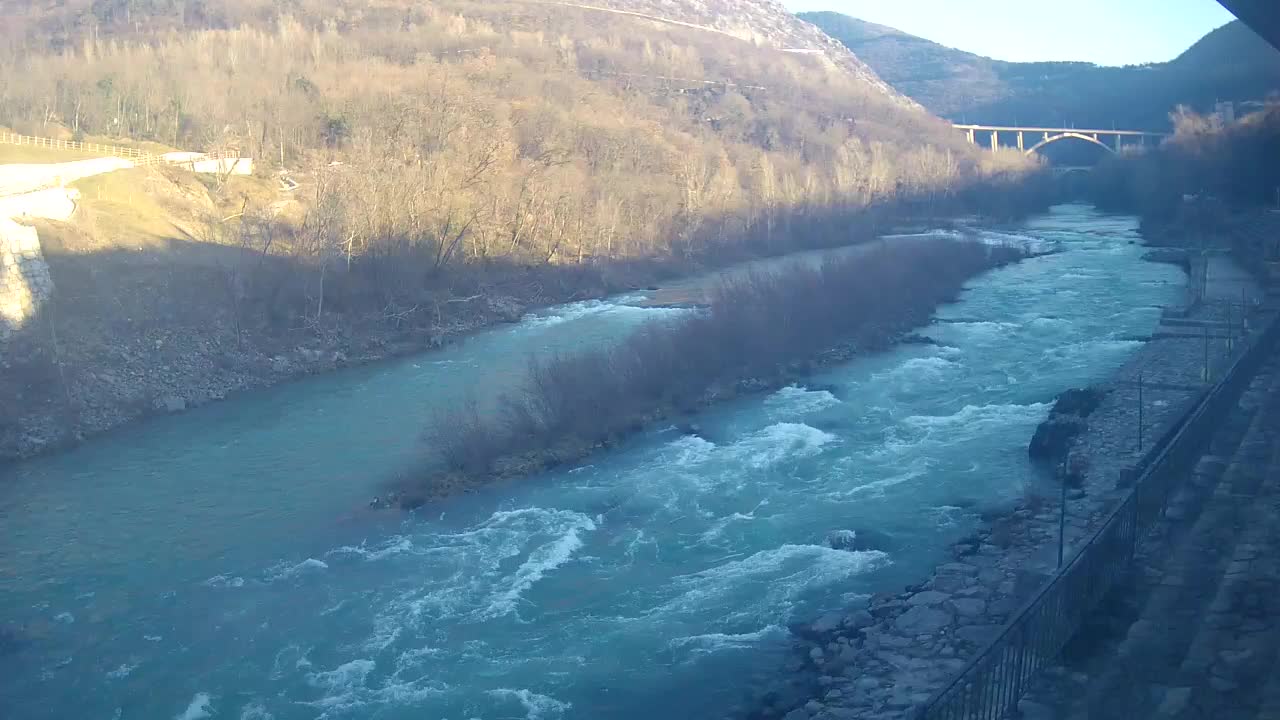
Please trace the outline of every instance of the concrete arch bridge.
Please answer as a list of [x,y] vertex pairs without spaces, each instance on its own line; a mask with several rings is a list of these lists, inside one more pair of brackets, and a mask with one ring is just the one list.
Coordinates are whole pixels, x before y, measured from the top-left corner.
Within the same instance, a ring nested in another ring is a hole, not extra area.
[[1001,136],[1016,138],[1016,148],[1030,156],[1050,144],[1065,140],[1079,140],[1099,146],[1111,153],[1119,153],[1125,146],[1158,144],[1167,134],[1136,130],[1110,130],[1042,127],[1005,126],[955,124],[955,129],[965,132],[970,143],[978,144],[980,135],[986,135],[993,152],[1002,147]]

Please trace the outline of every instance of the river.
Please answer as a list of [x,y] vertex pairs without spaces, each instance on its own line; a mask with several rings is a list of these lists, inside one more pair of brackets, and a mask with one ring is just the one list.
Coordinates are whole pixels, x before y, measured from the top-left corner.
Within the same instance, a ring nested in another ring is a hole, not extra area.
[[[432,354],[314,378],[129,427],[69,451],[0,470],[0,618],[23,629],[21,647],[0,657],[0,714],[7,718],[294,720],[317,718],[442,719],[719,717],[783,664],[789,625],[920,579],[989,510],[1014,502],[1039,476],[1026,460],[1025,443],[1059,391],[1107,378],[1157,325],[1161,305],[1175,302],[1185,281],[1177,268],[1143,261],[1134,218],[1063,205],[1014,229],[979,231],[992,240],[1059,244],[1063,250],[980,276],[922,332],[938,345],[909,345],[827,369],[805,386],[739,399],[704,414],[699,438],[658,427],[577,467],[451,500],[413,518],[360,511],[381,484],[417,462],[422,427],[471,387],[494,391],[515,381],[531,354],[610,342],[645,320],[692,311],[643,307],[642,297],[624,297],[552,308]],[[830,549],[827,535],[852,529],[876,544],[861,552]]]

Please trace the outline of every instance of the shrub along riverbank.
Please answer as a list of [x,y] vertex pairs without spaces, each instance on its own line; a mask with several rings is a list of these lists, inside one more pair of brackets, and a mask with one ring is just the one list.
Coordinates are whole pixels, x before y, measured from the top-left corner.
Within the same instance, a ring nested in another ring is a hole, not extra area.
[[926,322],[938,305],[955,299],[966,281],[982,272],[1026,257],[1024,249],[940,238],[915,238],[889,242],[853,257],[832,260],[817,268],[796,265],[775,274],[758,274],[724,284],[713,293],[708,309],[673,321],[648,323],[615,347],[532,360],[524,386],[499,398],[495,407],[482,408],[474,399],[437,421],[427,433],[435,464],[400,482],[393,494],[395,503],[407,509],[496,480],[518,478],[582,458],[597,449],[613,445],[652,422],[683,415],[742,392],[776,387],[804,376],[817,362],[845,360],[858,352],[885,348],[904,332]]

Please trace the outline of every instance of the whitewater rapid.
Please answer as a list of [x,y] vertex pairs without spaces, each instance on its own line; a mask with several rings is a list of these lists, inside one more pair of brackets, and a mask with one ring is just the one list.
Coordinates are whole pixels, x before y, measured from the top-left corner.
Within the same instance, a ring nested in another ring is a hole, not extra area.
[[[440,353],[308,381],[95,440],[80,449],[16,467],[3,479],[0,611],[23,631],[20,647],[0,656],[0,695],[14,718],[298,719],[325,718],[557,719],[721,717],[785,665],[790,625],[917,580],[990,510],[1009,505],[1039,479],[1025,457],[1026,442],[1058,392],[1105,378],[1130,356],[1184,282],[1176,268],[1141,261],[1134,220],[1067,206],[1018,228],[983,232],[987,239],[1063,250],[979,277],[920,334],[932,339],[827,369],[806,383],[715,407],[699,418],[697,436],[658,426],[577,466],[441,503],[409,518],[355,512],[382,482],[414,465],[421,453],[419,430],[439,410],[477,386],[496,392],[517,380],[530,355],[613,342],[644,321],[691,311],[642,308],[638,296],[579,303],[541,312]],[[857,540],[856,549],[833,549],[831,539]]]

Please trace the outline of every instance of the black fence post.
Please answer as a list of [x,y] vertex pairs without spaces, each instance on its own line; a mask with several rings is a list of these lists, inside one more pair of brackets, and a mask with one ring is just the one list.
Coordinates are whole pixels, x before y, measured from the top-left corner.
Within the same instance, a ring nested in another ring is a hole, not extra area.
[[1143,379],[1143,373],[1139,371],[1138,378],[1138,426],[1137,430],[1138,442],[1138,449],[1139,453],[1143,452],[1144,414]]
[[1057,567],[1059,570],[1063,567],[1065,544],[1066,506],[1068,497],[1067,486],[1069,478],[1067,460],[1065,457],[1062,462],[1061,475],[1060,482],[1061,486],[1060,509],[1059,538],[1059,543],[1057,559]]

